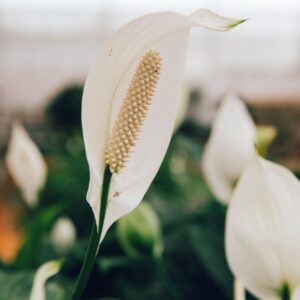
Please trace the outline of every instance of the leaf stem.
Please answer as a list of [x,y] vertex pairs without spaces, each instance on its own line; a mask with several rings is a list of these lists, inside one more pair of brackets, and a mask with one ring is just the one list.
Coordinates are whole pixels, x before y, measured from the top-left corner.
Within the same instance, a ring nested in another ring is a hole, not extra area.
[[82,266],[70,299],[73,300],[79,300],[85,288],[89,278],[97,255],[105,217],[108,199],[109,190],[112,174],[110,171],[108,166],[106,165],[104,173],[103,187],[102,189],[100,206],[99,221],[99,230],[97,230],[96,223],[94,219],[91,232],[88,246]]

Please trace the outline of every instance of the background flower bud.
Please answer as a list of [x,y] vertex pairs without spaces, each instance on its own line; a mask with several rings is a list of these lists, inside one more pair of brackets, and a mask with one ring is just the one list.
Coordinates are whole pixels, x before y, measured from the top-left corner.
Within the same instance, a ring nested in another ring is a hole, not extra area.
[[261,156],[265,157],[270,146],[274,140],[277,136],[278,133],[276,127],[272,126],[268,126],[262,125],[256,127],[256,148],[258,152]]
[[50,239],[51,237],[51,242],[56,249],[61,252],[64,252],[71,248],[76,238],[76,231],[75,227],[73,223],[70,219],[65,217],[62,217],[57,220],[52,229]]
[[131,257],[137,259],[158,258],[162,255],[163,248],[163,244],[161,232],[161,226],[160,221],[156,213],[148,203],[143,202],[132,212],[120,219],[117,224],[117,235],[119,243],[126,254]]

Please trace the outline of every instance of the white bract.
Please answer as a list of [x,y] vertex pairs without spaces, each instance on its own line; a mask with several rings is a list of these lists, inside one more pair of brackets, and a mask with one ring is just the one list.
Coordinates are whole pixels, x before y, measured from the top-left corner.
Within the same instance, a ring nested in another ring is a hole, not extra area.
[[[206,27],[214,30],[227,31],[243,21],[220,17],[205,9],[201,9],[188,17],[172,12],[166,12],[146,15],[130,22],[120,29],[106,44],[89,74],[84,88],[82,112],[82,123],[85,146],[90,172],[90,180],[87,199],[93,210],[97,224],[99,221],[100,198],[108,144],[113,134],[114,142],[110,149],[115,149],[113,155],[109,153],[108,157],[113,165],[117,159],[118,166],[113,174],[109,192],[108,203],[102,237],[113,222],[136,207],[143,197],[158,170],[166,151],[173,131],[179,103],[183,78],[184,65],[190,28],[194,26]],[[134,133],[129,126],[137,120],[138,127],[133,126]],[[119,138],[120,149],[114,148]],[[123,160],[118,162],[118,150]],[[130,147],[126,148],[126,139],[130,142]],[[119,131],[113,132],[115,125]]]
[[58,260],[54,261],[50,261],[45,263],[41,266],[39,268],[34,278],[34,280],[32,288],[30,295],[29,300],[46,300],[46,297],[45,284],[49,277],[51,277],[58,273],[61,267],[62,263],[62,261]]
[[33,206],[37,204],[40,190],[42,189],[45,183],[47,174],[47,166],[45,161],[37,146],[32,140],[21,124],[17,122],[13,123],[11,138],[9,143],[8,150],[6,157],[6,164],[9,172],[13,180],[20,190],[24,199],[29,206]]
[[[263,159],[255,155],[250,161],[243,172],[231,199],[226,222],[226,252],[229,264],[235,276],[243,282],[246,288],[259,298],[264,300],[299,299],[300,275],[299,263],[300,259],[300,220],[299,216],[300,206],[300,184],[298,180],[289,170],[279,165]],[[290,290],[292,298],[284,298],[283,294],[287,295]]]
[[246,300],[245,289],[244,285],[243,284],[239,279],[235,278],[234,281],[234,300]]
[[233,94],[228,94],[223,100],[218,111],[213,124],[210,136],[204,151],[202,165],[204,174],[209,185],[216,198],[223,203],[227,204],[232,193],[235,182],[237,181],[243,169],[255,151],[255,147],[256,129],[253,121],[250,116],[244,103]]
[[70,219],[65,217],[60,217],[55,223],[53,227],[50,235],[50,239],[53,245],[57,250],[62,251],[66,251],[71,248],[75,241],[76,237],[76,231],[75,227],[73,223]]

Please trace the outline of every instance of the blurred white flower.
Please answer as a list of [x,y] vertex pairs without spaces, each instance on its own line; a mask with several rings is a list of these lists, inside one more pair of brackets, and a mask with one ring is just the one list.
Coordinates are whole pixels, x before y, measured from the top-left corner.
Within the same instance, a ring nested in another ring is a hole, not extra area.
[[82,112],[82,123],[85,146],[90,172],[90,180],[87,199],[93,210],[97,224],[99,223],[100,198],[106,164],[108,164],[113,175],[111,181],[102,238],[113,222],[132,210],[139,204],[157,172],[167,149],[174,127],[180,99],[186,53],[189,34],[191,27],[196,26],[206,27],[214,30],[225,31],[234,27],[243,21],[220,17],[205,9],[201,9],[188,17],[172,12],[167,12],[151,14],[135,19],[124,26],[109,40],[99,56],[88,77],[84,88]]
[[51,261],[47,262],[40,266],[34,278],[34,280],[32,288],[30,295],[29,300],[46,300],[45,284],[48,278],[53,276],[58,273],[60,269],[62,264],[62,260],[57,260],[55,261]]
[[47,165],[41,153],[24,128],[18,121],[13,124],[11,138],[9,143],[8,150],[6,157],[6,164],[9,172],[13,180],[20,190],[24,199],[29,206],[33,206],[37,204],[40,190],[42,189],[45,183],[47,174]]
[[300,277],[300,269],[299,265],[300,257],[300,220],[299,216],[300,208],[300,184],[298,180],[290,171],[283,167],[254,155],[244,170],[234,192],[229,206],[226,224],[226,254],[231,269],[236,277],[242,281],[247,289],[260,299],[270,300],[291,299],[299,299]]
[[75,241],[76,237],[76,231],[75,227],[73,223],[70,219],[65,217],[62,217],[57,220],[53,226],[50,236],[51,243],[52,243],[55,248],[59,251],[64,252],[70,249],[73,245]]
[[255,147],[256,129],[253,121],[250,116],[244,103],[239,98],[232,94],[228,94],[223,100],[218,111],[213,124],[210,137],[204,150],[202,165],[204,174],[209,185],[212,191],[218,200],[225,204],[229,201],[235,183],[238,179],[243,169],[255,151]]

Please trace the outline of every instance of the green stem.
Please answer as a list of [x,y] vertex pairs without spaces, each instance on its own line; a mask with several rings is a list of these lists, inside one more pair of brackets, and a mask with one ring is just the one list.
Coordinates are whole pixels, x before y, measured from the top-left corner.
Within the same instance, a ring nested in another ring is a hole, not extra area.
[[105,216],[107,206],[109,189],[112,175],[110,171],[108,166],[105,167],[103,185],[100,204],[99,225],[99,229],[97,232],[97,228],[95,220],[94,220],[88,246],[87,251],[85,255],[84,261],[82,266],[70,299],[73,300],[79,300],[84,290],[90,276],[98,251],[100,242],[101,234],[102,233]]
[[279,292],[280,296],[281,299],[284,300],[290,300],[291,298],[291,290],[289,284],[285,282],[282,286]]

